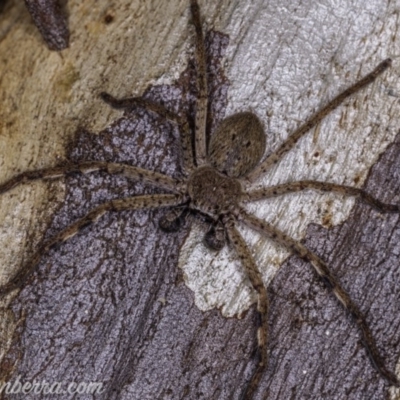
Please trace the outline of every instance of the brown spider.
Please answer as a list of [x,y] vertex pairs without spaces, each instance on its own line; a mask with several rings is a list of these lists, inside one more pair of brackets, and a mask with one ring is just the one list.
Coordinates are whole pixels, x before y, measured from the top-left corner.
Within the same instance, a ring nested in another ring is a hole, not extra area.
[[169,111],[162,106],[141,98],[117,99],[106,93],[101,93],[102,99],[115,108],[128,110],[138,107],[142,107],[175,123],[180,127],[183,158],[184,179],[180,181],[159,173],[124,164],[93,161],[70,164],[21,173],[0,186],[0,194],[28,181],[59,178],[71,173],[89,173],[101,170],[113,174],[119,174],[141,182],[145,182],[173,194],[145,195],[114,200],[102,204],[44,243],[31,259],[7,284],[0,288],[1,296],[23,286],[40,261],[44,253],[75,235],[82,229],[95,222],[109,211],[133,210],[170,207],[160,222],[161,229],[168,231],[178,230],[183,219],[189,211],[206,217],[210,222],[210,228],[203,239],[210,249],[219,250],[228,243],[233,247],[258,295],[257,311],[260,317],[260,325],[257,332],[259,353],[258,365],[241,398],[251,399],[267,364],[267,319],[268,303],[267,292],[260,273],[248,247],[235,226],[239,223],[243,223],[290,249],[293,253],[310,262],[321,279],[355,320],[361,332],[363,342],[373,365],[382,377],[394,385],[399,386],[396,376],[386,369],[377,350],[375,342],[362,314],[332,274],[324,261],[300,243],[294,240],[273,226],[249,214],[244,207],[245,203],[308,189],[339,193],[350,196],[358,196],[380,212],[400,212],[399,205],[384,204],[361,189],[331,183],[312,181],[298,181],[256,190],[250,189],[250,184],[264,174],[296,145],[298,140],[347,98],[372,82],[390,66],[392,60],[386,59],[369,74],[337,96],[300,127],[273,153],[264,158],[265,136],[263,127],[257,116],[249,112],[237,113],[223,120],[208,144],[206,137],[206,125],[208,94],[205,49],[199,7],[196,0],[191,0],[191,13],[196,32],[197,96],[194,136],[191,133],[187,119]]

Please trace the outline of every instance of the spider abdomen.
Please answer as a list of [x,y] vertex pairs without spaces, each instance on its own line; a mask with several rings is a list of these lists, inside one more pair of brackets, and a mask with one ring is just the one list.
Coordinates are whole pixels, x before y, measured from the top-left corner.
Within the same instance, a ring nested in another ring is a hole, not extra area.
[[240,112],[224,119],[219,125],[215,133],[210,140],[209,151],[208,157],[211,164],[219,171],[230,177],[235,178],[243,177],[253,170],[260,161],[265,151],[266,139],[262,123],[256,115],[250,112]]
[[242,194],[242,188],[240,183],[236,179],[223,175],[214,168],[210,166],[204,166],[196,169],[189,178],[188,185],[188,193],[191,200],[190,207],[208,215],[214,219],[223,214],[233,210]]

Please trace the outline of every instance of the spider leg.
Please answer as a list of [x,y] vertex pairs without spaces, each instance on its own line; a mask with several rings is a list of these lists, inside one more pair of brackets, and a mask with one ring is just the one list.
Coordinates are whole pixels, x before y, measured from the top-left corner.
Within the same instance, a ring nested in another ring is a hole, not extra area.
[[263,162],[249,174],[248,179],[249,183],[253,182],[266,172],[270,167],[278,162],[285,154],[291,150],[302,136],[324,119],[327,115],[338,107],[346,99],[372,82],[387,69],[391,66],[392,61],[391,59],[387,59],[382,62],[370,73],[348,88],[338,95],[318,111],[302,125],[290,135],[288,139],[276,150],[265,158]]
[[178,125],[180,131],[181,137],[180,143],[182,148],[183,158],[183,169],[186,174],[189,174],[194,168],[194,159],[190,129],[187,118],[179,115],[168,110],[163,106],[140,97],[117,99],[105,92],[101,92],[100,96],[105,102],[115,109],[130,110],[139,107],[155,113],[168,120]]
[[332,192],[341,194],[347,196],[358,196],[366,203],[381,213],[400,212],[400,206],[395,204],[386,204],[377,199],[362,189],[349,186],[325,182],[306,180],[301,181],[292,182],[269,187],[250,191],[244,195],[243,201],[256,201],[262,199],[271,198],[290,193],[311,189],[312,190],[318,190],[324,192]]
[[195,128],[195,147],[196,163],[198,167],[206,163],[207,150],[206,147],[206,125],[207,113],[208,91],[207,75],[206,56],[204,38],[201,21],[201,16],[199,6],[196,0],[191,0],[191,7],[192,21],[195,28],[196,35],[195,48],[195,53],[197,69],[197,98],[196,105]]
[[124,164],[93,161],[87,161],[78,163],[66,163],[58,166],[40,169],[32,171],[27,171],[17,175],[0,185],[0,195],[8,191],[21,184],[37,180],[49,180],[61,178],[73,174],[78,173],[85,174],[97,171],[105,171],[111,174],[122,175],[140,182],[148,183],[156,187],[177,193],[180,193],[182,189],[180,182],[166,175],[156,172]]
[[267,291],[262,280],[260,272],[248,247],[243,238],[236,228],[234,219],[229,218],[223,221],[230,242],[233,246],[248,276],[253,287],[258,294],[257,310],[259,315],[259,325],[257,333],[259,356],[259,361],[257,367],[252,376],[250,381],[240,399],[251,399],[253,394],[257,388],[262,375],[266,367],[268,357],[267,350],[268,328],[268,300]]
[[13,290],[22,287],[31,274],[37,266],[45,253],[71,238],[83,229],[99,220],[105,213],[113,211],[136,210],[175,206],[185,200],[182,195],[164,194],[157,194],[155,195],[146,195],[114,200],[101,204],[92,210],[86,215],[75,222],[50,239],[44,242],[35,253],[28,263],[21,268],[13,278],[6,284],[0,288],[0,296],[4,296]]
[[266,235],[276,242],[284,246],[301,258],[310,262],[321,279],[329,290],[331,290],[342,305],[351,315],[361,331],[362,342],[367,352],[373,366],[384,379],[394,386],[399,387],[400,383],[395,375],[385,367],[377,348],[376,343],[362,313],[347,293],[336,279],[324,261],[303,245],[268,223],[254,216],[249,214],[241,207],[238,211],[238,219],[250,227]]

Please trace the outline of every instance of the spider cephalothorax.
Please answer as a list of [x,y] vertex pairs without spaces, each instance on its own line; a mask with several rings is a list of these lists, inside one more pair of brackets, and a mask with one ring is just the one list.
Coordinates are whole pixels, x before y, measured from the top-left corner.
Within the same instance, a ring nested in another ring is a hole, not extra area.
[[150,184],[169,193],[127,197],[106,202],[98,206],[56,235],[43,243],[34,256],[7,284],[0,288],[0,294],[5,294],[16,288],[21,288],[40,261],[43,254],[97,221],[106,213],[127,210],[166,208],[165,216],[160,220],[160,227],[167,231],[177,230],[188,212],[205,217],[210,223],[210,228],[205,234],[205,243],[212,249],[221,249],[227,242],[237,254],[250,281],[258,296],[257,308],[260,323],[257,334],[259,351],[259,362],[251,379],[243,394],[243,398],[250,399],[257,388],[258,383],[267,364],[268,304],[267,291],[256,263],[249,248],[236,227],[240,223],[257,231],[289,249],[292,253],[311,263],[316,273],[355,320],[372,363],[381,376],[392,384],[398,386],[397,377],[385,367],[364,317],[323,260],[303,245],[275,227],[247,212],[245,208],[245,203],[308,189],[339,193],[349,196],[357,196],[380,212],[400,212],[399,205],[384,204],[361,189],[337,184],[307,180],[287,183],[259,189],[252,189],[250,184],[262,176],[288,152],[293,148],[299,139],[350,96],[372,82],[392,64],[390,59],[384,60],[369,74],[337,96],[291,134],[285,142],[268,156],[264,157],[266,139],[262,125],[256,115],[250,112],[237,113],[223,120],[207,145],[206,127],[208,94],[205,48],[199,8],[196,0],[191,0],[191,11],[196,33],[197,95],[194,133],[190,132],[187,118],[175,114],[164,107],[141,97],[122,99],[117,99],[106,93],[101,93],[102,99],[115,108],[129,110],[142,107],[171,121],[180,127],[181,138],[183,179],[177,180],[160,173],[125,164],[95,161],[65,164],[40,170],[24,172],[0,185],[0,195],[22,183],[40,179],[54,179],[72,173],[89,173],[100,170]]
[[191,200],[190,207],[203,213],[208,215],[213,218],[218,218],[219,215],[228,213],[236,208],[238,200],[241,196],[242,192],[242,188],[240,182],[233,178],[228,177],[211,166],[203,166],[196,169],[190,176],[188,182],[188,193]]

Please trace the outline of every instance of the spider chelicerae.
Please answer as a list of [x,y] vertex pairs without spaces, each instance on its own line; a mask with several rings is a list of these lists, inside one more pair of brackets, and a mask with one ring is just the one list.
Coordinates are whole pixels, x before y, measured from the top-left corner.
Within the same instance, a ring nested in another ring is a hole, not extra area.
[[267,363],[267,317],[268,303],[267,292],[260,273],[248,247],[236,227],[238,223],[246,225],[288,248],[295,254],[311,263],[322,280],[353,317],[358,325],[366,348],[373,365],[381,375],[392,384],[399,385],[396,376],[386,369],[377,350],[375,342],[362,314],[332,274],[324,261],[304,246],[269,224],[248,213],[245,209],[246,203],[308,189],[360,197],[371,206],[381,212],[399,212],[399,206],[382,203],[364,191],[356,188],[324,182],[310,181],[292,182],[262,189],[251,189],[251,184],[262,176],[288,152],[294,147],[297,141],[347,98],[372,82],[391,65],[389,58],[380,64],[369,74],[337,96],[302,125],[274,152],[265,157],[265,136],[263,127],[256,115],[250,112],[237,113],[223,120],[212,137],[207,141],[206,128],[208,93],[205,48],[199,8],[196,0],[191,0],[192,19],[196,33],[197,98],[194,135],[186,117],[172,113],[163,106],[141,98],[117,99],[106,93],[101,93],[102,99],[115,108],[129,110],[140,106],[178,125],[181,134],[182,159],[184,179],[177,180],[162,174],[124,164],[93,161],[66,164],[20,174],[0,185],[0,195],[20,184],[41,179],[55,179],[73,173],[89,173],[101,170],[111,174],[120,174],[137,181],[144,182],[164,190],[170,194],[145,195],[109,201],[97,207],[42,245],[32,258],[0,291],[2,295],[22,286],[41,260],[43,254],[96,221],[109,211],[149,209],[162,207],[167,209],[164,216],[160,221],[160,227],[165,231],[177,231],[188,212],[199,214],[209,220],[209,230],[205,233],[204,240],[209,249],[219,250],[226,245],[233,247],[258,295],[257,310],[259,314],[260,325],[257,332],[259,352],[258,364],[249,383],[243,392],[243,398],[252,398]]

